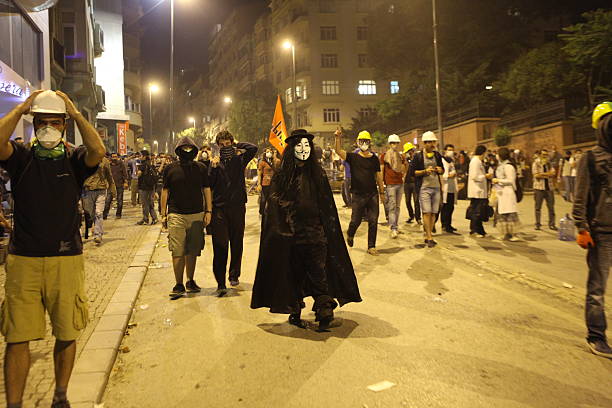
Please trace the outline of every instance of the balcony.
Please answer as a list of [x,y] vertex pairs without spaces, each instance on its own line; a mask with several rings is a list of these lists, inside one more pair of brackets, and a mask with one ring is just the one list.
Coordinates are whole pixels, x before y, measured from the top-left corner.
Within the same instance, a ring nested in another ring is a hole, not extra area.
[[126,111],[126,112],[129,116],[130,127],[133,127],[142,128],[143,124],[143,117],[141,113],[137,112],[130,111]]

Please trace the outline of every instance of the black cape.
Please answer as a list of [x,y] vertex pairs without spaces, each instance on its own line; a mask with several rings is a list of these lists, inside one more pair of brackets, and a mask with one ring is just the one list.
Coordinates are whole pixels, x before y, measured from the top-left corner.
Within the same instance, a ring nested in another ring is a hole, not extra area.
[[[281,188],[273,180],[263,219],[258,263],[252,296],[251,309],[266,307],[273,313],[289,314],[295,312],[295,304],[303,304],[303,297],[312,296],[306,283],[302,298],[296,299],[293,273],[291,265],[291,250],[294,242],[291,211],[281,206],[276,192]],[[331,188],[326,177],[322,177],[317,186],[317,194],[321,220],[327,240],[326,273],[330,296],[336,299],[341,306],[350,302],[362,302],[355,274],[342,232]]]

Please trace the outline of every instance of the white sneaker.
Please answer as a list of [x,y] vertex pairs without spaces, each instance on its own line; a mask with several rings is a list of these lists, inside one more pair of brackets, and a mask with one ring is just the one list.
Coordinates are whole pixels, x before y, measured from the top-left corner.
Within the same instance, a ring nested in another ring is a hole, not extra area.
[[509,241],[512,242],[517,242],[521,241],[520,238],[519,238],[515,236],[511,236],[513,237],[509,238]]
[[392,239],[396,239],[398,236],[398,231],[396,230],[392,230],[391,233],[391,237]]

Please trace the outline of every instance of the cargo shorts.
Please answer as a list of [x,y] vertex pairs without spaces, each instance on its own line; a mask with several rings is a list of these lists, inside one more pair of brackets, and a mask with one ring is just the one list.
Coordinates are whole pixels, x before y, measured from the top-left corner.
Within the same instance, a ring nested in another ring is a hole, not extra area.
[[204,212],[192,214],[184,214],[170,213],[167,218],[168,234],[168,247],[171,252],[173,257],[181,257],[187,255],[196,256],[200,256],[201,252],[204,248]]
[[43,339],[46,333],[45,311],[49,314],[55,338],[62,341],[77,340],[81,330],[86,327],[88,320],[88,307],[84,284],[84,255],[49,257],[26,257],[8,254],[6,265],[5,298],[1,306],[0,319],[0,330],[7,343],[17,343]]

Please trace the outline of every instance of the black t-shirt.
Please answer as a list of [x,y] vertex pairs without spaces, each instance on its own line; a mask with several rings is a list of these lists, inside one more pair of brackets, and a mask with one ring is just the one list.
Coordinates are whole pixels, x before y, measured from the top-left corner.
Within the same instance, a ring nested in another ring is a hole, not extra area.
[[14,228],[9,247],[9,253],[20,256],[37,257],[72,256],[82,254],[82,243],[79,229],[81,221],[78,204],[85,179],[95,173],[98,167],[89,168],[85,163],[86,148],[82,147],[67,152],[66,157],[59,160],[44,160],[35,158],[30,147],[13,143],[14,152],[8,160],[0,163],[10,176],[14,201]]
[[200,162],[192,161],[188,163],[175,162],[165,167],[163,174],[163,188],[169,190],[168,203],[169,213],[184,214],[196,214],[204,211],[204,205],[202,189],[209,187],[207,167]]
[[361,194],[377,194],[376,172],[380,172],[380,164],[378,158],[374,153],[370,158],[366,158],[357,153],[347,153],[346,162],[349,163],[351,171],[351,192]]

